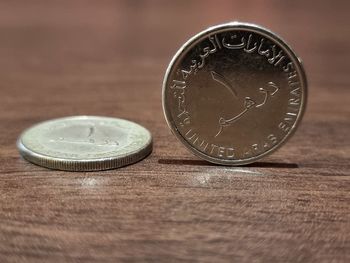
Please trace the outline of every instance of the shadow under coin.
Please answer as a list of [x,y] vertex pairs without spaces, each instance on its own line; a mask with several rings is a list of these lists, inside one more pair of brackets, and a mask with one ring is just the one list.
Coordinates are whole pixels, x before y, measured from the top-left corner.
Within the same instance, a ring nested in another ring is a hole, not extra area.
[[[204,160],[200,160],[182,159],[159,159],[158,162],[159,164],[172,165],[184,165],[205,166],[219,166],[221,165],[214,164]],[[240,166],[242,167],[246,167],[263,168],[298,168],[298,165],[294,163],[288,163],[268,162],[257,162],[249,164]]]

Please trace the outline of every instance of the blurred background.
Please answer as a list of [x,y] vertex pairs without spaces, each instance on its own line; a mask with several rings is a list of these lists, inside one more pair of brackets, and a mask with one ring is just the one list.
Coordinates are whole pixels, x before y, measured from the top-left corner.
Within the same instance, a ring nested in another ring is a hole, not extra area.
[[[8,118],[14,117],[17,106],[23,107],[23,116],[44,119],[60,115],[81,114],[101,114],[136,119],[140,104],[145,112],[154,107],[161,112],[161,82],[168,63],[176,51],[188,38],[209,26],[230,21],[242,21],[256,23],[268,28],[277,33],[291,45],[304,62],[310,86],[310,99],[309,109],[312,110],[314,103],[324,103],[328,96],[335,90],[331,87],[344,88],[348,84],[349,54],[349,12],[347,1],[262,1],[256,0],[234,1],[135,1],[77,0],[17,1],[0,1],[0,111],[6,112]],[[329,76],[329,69],[339,65],[338,71]],[[315,102],[314,96],[322,92],[322,100]],[[328,112],[322,112],[326,117],[333,109],[324,105]],[[160,113],[156,121],[164,122],[163,117]],[[152,101],[153,106],[146,103]]]

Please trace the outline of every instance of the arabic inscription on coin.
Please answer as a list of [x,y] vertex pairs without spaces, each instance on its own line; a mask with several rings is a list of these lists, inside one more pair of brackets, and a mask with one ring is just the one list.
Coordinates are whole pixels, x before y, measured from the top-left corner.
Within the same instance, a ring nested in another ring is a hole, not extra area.
[[286,43],[273,33],[256,25],[240,23],[231,23],[210,28],[200,33],[188,41],[178,52],[169,65],[163,84],[163,108],[169,126],[181,142],[196,155],[214,163],[233,165],[246,164],[257,160],[281,146],[294,131],[300,122],[305,107],[307,91],[305,74],[299,59]]

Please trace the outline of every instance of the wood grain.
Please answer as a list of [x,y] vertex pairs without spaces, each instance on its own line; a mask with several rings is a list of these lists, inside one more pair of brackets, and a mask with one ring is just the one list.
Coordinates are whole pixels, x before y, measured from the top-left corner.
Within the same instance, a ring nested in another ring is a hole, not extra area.
[[[349,70],[350,52],[349,1],[167,1],[24,1],[0,1],[0,262],[172,262],[183,261],[220,262],[350,262],[350,145]],[[165,69],[171,57],[185,40],[208,26],[233,20],[254,22],[269,28],[282,36],[304,61],[309,81],[309,102],[305,117],[300,128],[289,142],[274,154],[257,163],[242,167],[224,167],[212,165],[193,156],[173,137],[165,123],[161,107],[161,84]],[[141,162],[121,169],[103,172],[77,173],[53,171],[30,164],[20,158],[15,146],[16,139],[22,130],[40,121],[52,118],[79,114],[108,116],[125,118],[138,122],[152,131],[155,143],[152,155]]]

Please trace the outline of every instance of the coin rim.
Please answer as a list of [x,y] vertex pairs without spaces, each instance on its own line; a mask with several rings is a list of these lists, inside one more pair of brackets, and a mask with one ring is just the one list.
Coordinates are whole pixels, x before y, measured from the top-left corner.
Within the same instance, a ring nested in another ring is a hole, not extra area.
[[[302,61],[296,54],[292,48],[277,34],[264,27],[255,24],[235,21],[235,22],[226,23],[210,27],[200,32],[192,37],[186,42],[181,47],[172,58],[165,73],[162,86],[162,103],[163,111],[167,124],[172,132],[176,137],[190,152],[203,159],[213,163],[224,165],[238,165],[236,166],[252,163],[270,154],[278,149],[290,139],[295,132],[304,115],[306,107],[308,94],[308,87],[306,75]],[[245,30],[256,33],[266,37],[274,42],[278,43],[282,47],[289,57],[294,63],[299,74],[303,90],[303,95],[299,113],[289,132],[272,148],[256,156],[250,157],[246,159],[222,159],[210,156],[200,151],[191,145],[179,132],[169,109],[166,104],[166,88],[173,66],[183,54],[196,42],[200,42],[202,37],[214,32],[218,33],[226,31],[227,29],[240,30]]]
[[[80,115],[76,116],[72,116],[52,119],[38,123],[24,130],[20,135],[16,143],[18,149],[22,157],[26,160],[37,165],[55,170],[72,171],[97,171],[115,169],[135,163],[145,158],[152,152],[153,146],[153,139],[149,130],[142,126],[134,122],[127,120],[118,118],[99,116]],[[120,120],[129,122],[139,126],[149,135],[149,140],[145,143],[143,147],[126,154],[123,156],[114,156],[103,158],[95,158],[79,160],[75,159],[63,158],[56,157],[37,152],[30,149],[23,144],[22,139],[26,132],[31,129],[49,122],[77,119],[81,119],[83,118],[102,118],[116,121]]]

